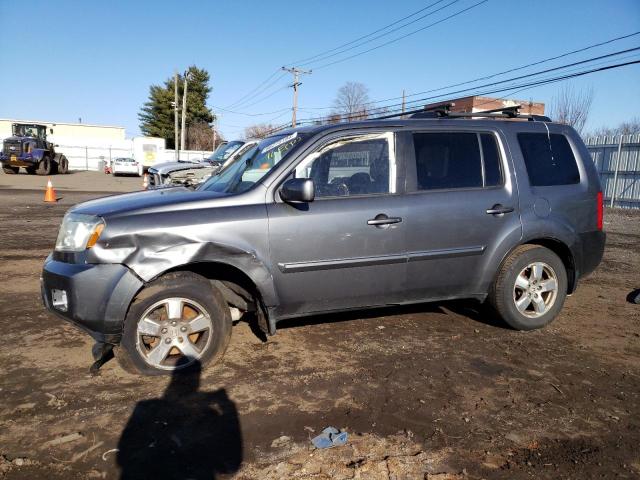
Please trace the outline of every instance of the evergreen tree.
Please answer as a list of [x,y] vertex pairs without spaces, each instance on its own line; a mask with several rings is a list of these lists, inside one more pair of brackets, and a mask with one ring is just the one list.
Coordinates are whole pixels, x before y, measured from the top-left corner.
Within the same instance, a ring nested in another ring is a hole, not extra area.
[[[140,129],[144,136],[148,136],[164,138],[168,149],[175,149],[174,126],[174,109],[172,105],[174,98],[174,76],[164,82],[163,86],[151,85],[148,101],[143,105],[138,116],[140,123]],[[193,126],[199,124],[209,125],[215,118],[213,113],[206,105],[208,96],[211,91],[209,84],[210,76],[206,70],[191,66],[188,70],[188,76],[186,126]],[[182,99],[184,88],[184,75],[178,75],[178,107],[182,109]],[[179,109],[178,113],[179,129],[181,126],[181,112]],[[187,138],[187,149],[189,146],[189,138]]]

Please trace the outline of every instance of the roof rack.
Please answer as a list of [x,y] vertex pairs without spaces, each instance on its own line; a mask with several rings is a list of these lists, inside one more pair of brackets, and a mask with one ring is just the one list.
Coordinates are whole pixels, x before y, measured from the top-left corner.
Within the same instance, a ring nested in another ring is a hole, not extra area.
[[375,118],[376,119],[385,119],[404,116],[414,119],[423,118],[485,118],[526,119],[530,121],[552,122],[550,118],[544,115],[524,114],[518,113],[522,106],[518,105],[511,106],[477,112],[452,112],[451,107],[455,106],[455,103],[443,103],[438,105],[426,106],[424,108]]

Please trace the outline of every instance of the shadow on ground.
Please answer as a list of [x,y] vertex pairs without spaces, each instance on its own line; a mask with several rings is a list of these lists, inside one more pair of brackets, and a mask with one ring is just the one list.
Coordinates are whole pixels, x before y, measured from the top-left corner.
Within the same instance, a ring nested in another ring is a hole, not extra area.
[[121,479],[132,479],[151,478],[155,480],[174,479],[216,479],[218,475],[237,472],[243,461],[243,445],[238,414],[235,404],[229,398],[224,388],[209,392],[199,392],[201,369],[199,362],[188,374],[175,373],[162,397],[138,402],[119,439],[117,461],[121,471]]

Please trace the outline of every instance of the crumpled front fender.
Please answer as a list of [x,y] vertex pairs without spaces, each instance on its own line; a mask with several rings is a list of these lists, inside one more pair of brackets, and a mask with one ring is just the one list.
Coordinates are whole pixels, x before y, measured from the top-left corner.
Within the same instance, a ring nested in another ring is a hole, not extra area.
[[200,241],[170,232],[165,232],[159,237],[156,233],[152,235],[132,234],[110,239],[108,243],[96,245],[91,251],[91,261],[103,263],[119,263],[125,265],[146,282],[151,281],[166,272],[197,263],[222,263],[236,268],[248,276],[256,286],[266,306],[278,305],[272,274],[257,253],[253,250],[219,242]]

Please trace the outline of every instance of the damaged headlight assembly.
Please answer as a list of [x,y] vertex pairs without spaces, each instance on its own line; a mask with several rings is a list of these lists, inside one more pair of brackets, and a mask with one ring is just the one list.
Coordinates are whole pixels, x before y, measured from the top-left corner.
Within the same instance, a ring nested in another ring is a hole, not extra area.
[[106,224],[102,218],[96,216],[71,213],[67,213],[64,217],[60,228],[56,243],[55,250],[65,252],[81,252],[94,246],[98,240]]

